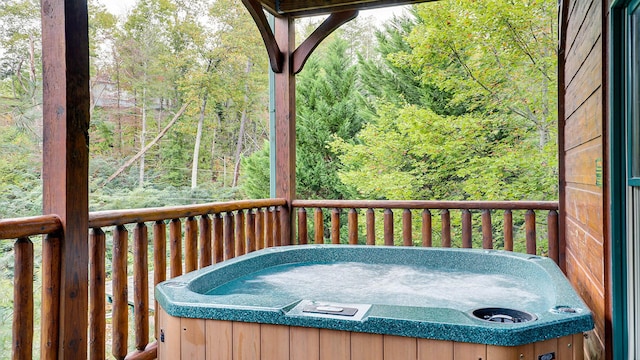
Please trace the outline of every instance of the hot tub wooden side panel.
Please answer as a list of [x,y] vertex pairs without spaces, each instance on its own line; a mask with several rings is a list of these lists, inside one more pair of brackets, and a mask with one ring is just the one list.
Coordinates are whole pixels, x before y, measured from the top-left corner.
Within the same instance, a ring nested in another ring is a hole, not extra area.
[[319,360],[327,359],[336,360],[512,360],[537,360],[541,355],[553,353],[556,360],[583,360],[583,334],[577,334],[516,347],[509,347],[412,338],[396,336],[288,326],[213,320],[178,318],[171,316],[159,309],[161,338],[159,342],[158,353],[158,360],[192,359],[197,360]]

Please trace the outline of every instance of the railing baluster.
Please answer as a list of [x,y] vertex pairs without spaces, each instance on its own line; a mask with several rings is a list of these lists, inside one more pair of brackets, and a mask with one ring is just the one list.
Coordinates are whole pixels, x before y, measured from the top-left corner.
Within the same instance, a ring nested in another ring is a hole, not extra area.
[[424,209],[422,213],[422,243],[423,247],[432,247],[432,215],[429,209]]
[[448,209],[443,209],[441,212],[441,225],[442,237],[441,246],[447,248],[451,248],[451,230],[450,213]]
[[199,237],[200,241],[199,248],[199,268],[203,268],[212,264],[212,223],[210,218],[207,214],[203,214],[199,220]]
[[512,210],[505,210],[504,215],[504,249],[508,251],[513,251],[513,229]]
[[375,245],[375,213],[373,209],[369,208],[366,212],[366,234],[367,238],[366,243],[368,245]]
[[535,255],[537,251],[536,246],[536,228],[535,212],[532,210],[528,210],[525,214],[526,243],[526,249],[527,253]]
[[461,217],[462,227],[462,248],[472,248],[472,218],[470,210],[463,208]]
[[247,254],[256,250],[256,232],[255,222],[256,216],[252,209],[248,209],[246,219],[246,242],[245,247]]
[[238,210],[235,215],[235,256],[240,256],[245,254],[245,218],[243,210]]
[[113,305],[112,310],[112,355],[117,359],[123,360],[127,354],[128,320],[128,299],[127,276],[128,235],[127,229],[124,226],[120,225],[114,229],[112,272]]
[[188,217],[185,224],[185,273],[189,273],[197,269],[198,261],[197,241],[198,235],[197,226],[197,222],[194,217]]
[[213,251],[214,263],[221,263],[224,259],[224,232],[223,230],[224,226],[224,222],[221,214],[216,212],[213,216],[213,230],[214,234],[213,245]]
[[232,212],[227,212],[224,217],[224,260],[232,259],[235,255],[234,240],[234,216]]
[[[59,234],[50,234],[45,237],[43,242],[42,259],[42,284],[41,325],[41,346],[40,353],[41,355],[40,360],[54,360],[58,359],[59,314],[60,283],[61,255],[61,239]],[[102,359],[106,351],[102,351]],[[102,327],[102,331],[104,334],[104,327]],[[105,316],[103,311],[102,316]]]
[[135,261],[133,263],[134,289],[134,313],[135,349],[143,351],[148,343],[149,335],[149,323],[148,318],[149,306],[148,302],[149,297],[148,292],[149,291],[148,280],[149,271],[148,266],[148,235],[147,226],[143,223],[138,223],[135,228],[134,233],[134,246],[133,253]]
[[403,245],[406,246],[411,246],[413,245],[412,234],[412,214],[410,209],[404,209],[403,212],[402,225],[403,223]]
[[482,227],[483,249],[493,249],[492,229],[491,212],[488,208],[482,211]]
[[182,236],[181,221],[178,219],[172,219],[170,223],[170,266],[170,274],[172,278],[182,275]]
[[323,244],[324,242],[324,220],[323,213],[321,208],[316,208],[314,212],[314,243],[317,244]]
[[280,239],[279,246],[287,246],[292,245],[291,242],[292,233],[291,232],[292,226],[289,209],[289,205],[285,206],[278,206],[278,219],[280,232],[278,238]]
[[305,208],[299,208],[298,211],[298,244],[303,245],[307,244],[308,242],[307,218],[307,212]]
[[256,220],[255,225],[256,231],[255,229],[256,235],[256,246],[257,250],[265,248],[265,228],[264,224],[265,218],[263,209],[260,208],[256,210]]
[[33,276],[34,271],[33,244],[29,238],[18,238],[14,245],[14,281],[13,338],[12,345],[13,359],[32,359],[32,352],[34,325]]
[[[153,228],[154,240],[154,286],[166,280],[166,225],[164,221],[156,221]],[[158,324],[159,305],[157,301],[154,301],[154,324]],[[155,328],[155,338],[160,339],[159,329],[158,325]]]
[[389,246],[394,246],[394,232],[393,213],[391,209],[385,209],[383,215],[383,220],[384,226],[383,230],[384,234],[384,245]]
[[282,236],[281,238],[282,231],[281,227],[283,222],[281,222],[281,207],[276,207],[274,210],[273,216],[274,226],[274,236],[273,234],[274,240],[274,246],[279,246],[283,245]]
[[89,298],[90,302],[89,311],[89,358],[92,360],[98,360],[105,359],[106,351],[106,338],[105,330],[106,326],[105,309],[105,257],[106,247],[105,234],[101,228],[93,228],[89,238]]
[[350,245],[358,245],[358,215],[357,211],[353,208],[351,208],[348,213],[348,241]]
[[547,217],[548,235],[548,256],[557,264],[559,264],[559,254],[558,231],[558,213],[554,210],[550,210]]
[[274,247],[274,225],[273,220],[274,216],[273,215],[275,211],[269,208],[265,209],[265,217],[264,221],[265,225],[265,248]]
[[332,244],[340,244],[340,209],[336,208],[333,208],[331,214],[331,240]]

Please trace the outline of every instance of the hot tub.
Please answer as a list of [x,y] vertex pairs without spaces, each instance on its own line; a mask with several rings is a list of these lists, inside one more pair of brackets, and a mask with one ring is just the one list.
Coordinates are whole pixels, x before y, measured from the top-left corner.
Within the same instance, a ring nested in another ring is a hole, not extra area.
[[591,313],[553,262],[547,258],[501,251],[460,249],[382,247],[334,245],[307,245],[265,249],[161,283],[156,287],[156,297],[162,308],[159,314],[160,339],[158,353],[159,359],[197,358],[206,359],[368,359],[450,359],[463,360],[521,359],[525,360],[582,359],[582,333],[594,328]]

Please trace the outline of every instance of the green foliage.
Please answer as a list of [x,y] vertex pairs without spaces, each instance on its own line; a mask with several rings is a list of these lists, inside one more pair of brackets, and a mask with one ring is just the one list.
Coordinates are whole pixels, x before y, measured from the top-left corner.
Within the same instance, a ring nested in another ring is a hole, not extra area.
[[251,155],[242,159],[243,176],[241,177],[242,190],[247,197],[257,199],[270,198],[270,164],[269,151],[270,147],[269,143],[265,141],[263,146],[260,150],[255,152]]

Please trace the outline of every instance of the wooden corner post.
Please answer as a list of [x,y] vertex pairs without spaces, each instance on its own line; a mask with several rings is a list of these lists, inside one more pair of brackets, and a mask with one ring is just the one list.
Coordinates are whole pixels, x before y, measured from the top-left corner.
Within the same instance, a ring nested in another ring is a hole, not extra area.
[[86,0],[49,0],[41,3],[42,28],[43,102],[43,213],[58,215],[62,222],[60,271],[59,328],[59,348],[57,356],[61,359],[87,359],[88,297],[88,170],[89,144],[88,134],[89,124],[89,64],[88,13]]
[[291,202],[295,199],[296,189],[296,82],[293,70],[293,53],[295,49],[295,27],[293,17],[275,17],[275,38],[283,58],[282,71],[275,74],[276,156],[276,197],[287,199],[287,206],[281,213],[282,240],[281,244],[287,245],[292,243],[293,225],[291,218],[293,212],[290,208]]

